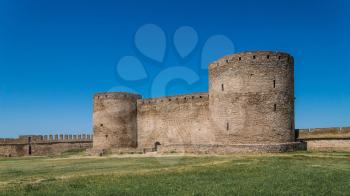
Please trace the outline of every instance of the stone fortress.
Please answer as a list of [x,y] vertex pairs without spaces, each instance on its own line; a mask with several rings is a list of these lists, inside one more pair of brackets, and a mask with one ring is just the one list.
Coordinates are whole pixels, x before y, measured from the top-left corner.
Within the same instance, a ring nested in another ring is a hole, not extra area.
[[97,93],[93,99],[93,136],[84,136],[79,139],[68,136],[48,136],[21,136],[17,139],[0,139],[0,155],[7,156],[58,154],[71,150],[88,150],[89,154],[122,153],[136,153],[159,152],[170,153],[174,152],[187,153],[215,153],[258,152],[279,152],[305,149],[309,150],[350,151],[350,128],[307,129],[295,130],[294,121],[294,58],[287,53],[267,51],[256,51],[254,52],[244,52],[226,56],[210,64],[208,68],[209,76],[209,92],[147,99],[143,99],[140,95],[120,92],[110,93]]
[[[291,151],[305,147],[305,143],[301,143],[296,136],[294,121],[294,58],[287,53],[267,51],[254,51],[235,54],[224,57],[210,64],[208,68],[209,74],[209,92],[148,99],[142,99],[140,95],[127,93],[99,93],[94,96],[93,127],[94,132],[93,147],[92,151],[96,153],[132,151],[136,149],[145,152],[151,151],[166,152],[206,153],[262,152],[270,152]],[[350,129],[344,128],[340,134],[342,139],[350,136]],[[350,150],[349,140],[345,140],[345,148]],[[303,136],[297,131],[298,135]]]

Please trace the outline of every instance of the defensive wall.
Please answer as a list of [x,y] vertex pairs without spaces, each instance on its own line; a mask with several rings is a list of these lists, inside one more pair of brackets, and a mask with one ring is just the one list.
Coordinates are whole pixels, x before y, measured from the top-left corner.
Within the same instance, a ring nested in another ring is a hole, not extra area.
[[304,142],[308,151],[325,151],[350,152],[350,127],[339,127],[337,128],[324,128],[302,129],[296,129],[296,140],[299,141]]
[[184,144],[182,145],[199,144],[209,144],[215,141],[214,135],[210,131],[208,123],[208,113],[209,97],[208,93],[194,93],[194,94],[174,96],[163,97],[151,99],[139,99],[137,102],[137,116],[138,138],[138,146],[142,148],[149,148],[156,147],[157,145],[177,145]]
[[4,156],[8,157],[15,156],[21,156],[32,155],[36,156],[43,155],[58,155],[65,152],[70,151],[78,151],[87,149],[92,147],[92,140],[93,136],[88,134],[72,135],[67,135],[59,134],[61,135],[55,134],[57,135],[24,135],[17,138],[0,138],[0,156]]

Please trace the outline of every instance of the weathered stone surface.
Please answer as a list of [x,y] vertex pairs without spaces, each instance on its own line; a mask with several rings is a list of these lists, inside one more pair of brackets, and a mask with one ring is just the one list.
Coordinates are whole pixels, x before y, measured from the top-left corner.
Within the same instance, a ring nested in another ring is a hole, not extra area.
[[92,147],[92,139],[86,139],[88,138],[78,140],[78,139],[73,140],[73,139],[56,138],[50,140],[49,136],[33,135],[28,135],[24,136],[19,136],[19,138],[13,139],[0,139],[0,156],[24,156],[31,155],[35,156],[42,155],[58,155],[64,152],[71,150],[84,150]]
[[298,129],[296,130],[297,138],[301,140],[318,139],[335,139],[340,138],[338,139],[343,139],[347,138],[350,139],[350,127],[340,127],[338,128],[323,128],[303,129]]
[[245,144],[254,143],[267,144],[291,142],[294,141],[294,95],[293,58],[289,55],[285,53],[278,53],[265,51],[241,53],[227,56],[213,63],[209,67],[209,116],[211,128],[220,144]]
[[305,143],[306,143],[307,149],[309,151],[331,151],[350,152],[350,127],[340,127],[338,128],[324,128],[302,129],[297,129],[296,132],[296,139]]
[[317,151],[334,152],[332,151],[339,152],[350,152],[350,139],[326,139],[322,140],[320,139],[316,139],[314,140],[310,140],[306,141],[307,145],[307,150],[310,151]]
[[133,94],[127,93],[99,93],[94,96],[93,124],[94,136],[93,141],[94,139],[93,148],[96,150],[100,150],[119,147],[123,148],[130,147],[137,147],[137,99],[141,99],[141,96]]
[[215,139],[213,134],[208,128],[208,93],[196,93],[196,94],[176,96],[142,100],[138,100],[137,120],[139,148],[153,148],[157,142],[161,145],[166,144],[166,145],[175,144],[202,144],[215,143]]

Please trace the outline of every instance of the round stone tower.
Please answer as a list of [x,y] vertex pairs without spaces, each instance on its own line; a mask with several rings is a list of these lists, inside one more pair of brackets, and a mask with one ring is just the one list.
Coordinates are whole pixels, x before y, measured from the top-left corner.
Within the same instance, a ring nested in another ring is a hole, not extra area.
[[105,150],[113,148],[124,148],[137,147],[137,99],[141,99],[141,95],[126,93],[121,93],[99,93],[94,96],[93,115],[93,130],[94,134],[93,139],[93,150]]
[[294,66],[293,57],[286,53],[267,51],[258,51],[254,52],[245,52],[231,55],[224,57],[209,65],[209,116],[211,127],[214,132],[218,144],[226,145],[257,144],[278,144],[292,142],[294,141]]

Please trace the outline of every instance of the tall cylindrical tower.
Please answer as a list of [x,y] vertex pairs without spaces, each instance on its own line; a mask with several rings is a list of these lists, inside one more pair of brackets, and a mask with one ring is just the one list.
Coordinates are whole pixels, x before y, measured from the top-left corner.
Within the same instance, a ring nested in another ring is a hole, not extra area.
[[286,53],[266,51],[258,51],[254,52],[244,52],[224,57],[209,65],[209,115],[212,130],[215,132],[216,139],[219,144],[229,145],[234,144],[273,144],[293,142],[294,140],[294,68],[293,57]]
[[93,149],[97,150],[101,150],[115,148],[122,148],[137,147],[137,100],[142,97],[139,95],[127,93],[117,93],[99,93],[94,96],[93,123],[93,130],[94,134],[93,139]]

